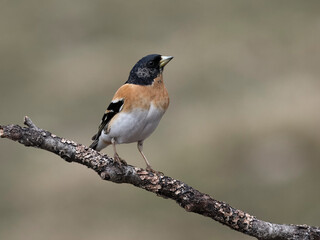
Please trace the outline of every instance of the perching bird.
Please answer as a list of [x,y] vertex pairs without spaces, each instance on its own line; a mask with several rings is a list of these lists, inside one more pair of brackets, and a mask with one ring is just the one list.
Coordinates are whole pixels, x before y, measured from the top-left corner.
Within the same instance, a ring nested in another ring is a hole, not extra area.
[[97,134],[92,137],[93,142],[89,147],[99,151],[111,144],[113,145],[114,154],[114,158],[121,166],[121,160],[116,150],[116,144],[129,143],[137,142],[137,146],[147,166],[147,170],[153,170],[143,152],[143,143],[146,138],[150,136],[157,126],[159,122],[169,105],[169,98],[167,90],[164,85],[163,80],[163,72],[164,66],[174,57],[168,56],[164,56],[156,54],[152,54],[144,57],[137,62],[132,69],[126,82],[118,89],[103,116]]

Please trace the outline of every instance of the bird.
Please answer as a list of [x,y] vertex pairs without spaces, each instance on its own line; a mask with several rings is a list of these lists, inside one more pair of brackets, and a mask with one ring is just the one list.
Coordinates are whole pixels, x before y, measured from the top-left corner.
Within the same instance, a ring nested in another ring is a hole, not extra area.
[[166,111],[169,105],[169,95],[163,81],[163,73],[164,67],[174,58],[171,56],[166,56],[158,54],[150,54],[140,59],[133,67],[129,74],[128,80],[118,89],[104,113],[96,134],[92,138],[93,141],[89,148],[99,151],[112,144],[114,153],[114,160],[118,162],[121,167],[122,160],[116,150],[116,144],[132,143],[137,142],[137,147],[146,164],[146,170],[156,172],[152,168],[143,151],[143,146],[144,140],[152,134],[158,125],[162,117]]

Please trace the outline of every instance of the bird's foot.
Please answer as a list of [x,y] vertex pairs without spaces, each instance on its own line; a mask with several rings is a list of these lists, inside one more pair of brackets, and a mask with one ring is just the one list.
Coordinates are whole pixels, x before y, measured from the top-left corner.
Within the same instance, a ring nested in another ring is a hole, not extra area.
[[150,165],[148,166],[147,166],[146,170],[150,172],[155,173],[155,174],[164,176],[164,174],[162,172],[154,170]]
[[121,168],[123,166],[121,165],[127,166],[127,162],[123,159],[121,159],[119,155],[116,153],[114,155],[114,160],[118,163]]
[[124,159],[120,158],[121,163],[125,166],[127,166],[128,165],[126,161]]

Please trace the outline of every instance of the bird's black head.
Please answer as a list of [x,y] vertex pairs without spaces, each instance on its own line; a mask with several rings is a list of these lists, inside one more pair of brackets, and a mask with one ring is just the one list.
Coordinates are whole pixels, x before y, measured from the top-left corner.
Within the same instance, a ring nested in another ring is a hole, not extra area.
[[156,77],[160,75],[162,73],[164,66],[174,57],[168,56],[164,56],[157,54],[152,54],[144,57],[137,62],[132,69],[129,75],[129,77],[126,83],[141,85],[151,85]]

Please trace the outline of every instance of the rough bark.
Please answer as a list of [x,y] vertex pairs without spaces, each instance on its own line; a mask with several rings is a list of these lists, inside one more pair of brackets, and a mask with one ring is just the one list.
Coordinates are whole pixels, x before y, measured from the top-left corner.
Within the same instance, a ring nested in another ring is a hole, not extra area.
[[14,125],[0,126],[0,137],[10,139],[18,142],[28,147],[34,147],[46,150],[54,153],[69,162],[75,162],[84,165],[98,173],[102,179],[118,183],[127,183],[154,193],[162,197],[174,200],[187,211],[197,213],[211,218],[235,230],[259,239],[270,240],[268,239],[279,240],[285,239],[296,240],[320,240],[320,228],[304,225],[296,225],[276,224],[259,220],[254,216],[232,207],[228,204],[224,202],[216,200],[207,194],[205,194],[189,186],[183,182],[159,173],[149,172],[143,169],[129,165],[122,164],[121,166],[106,155],[98,152],[78,143],[57,136],[34,125],[30,118],[26,117],[24,122],[27,127],[22,127],[18,125]]

